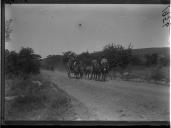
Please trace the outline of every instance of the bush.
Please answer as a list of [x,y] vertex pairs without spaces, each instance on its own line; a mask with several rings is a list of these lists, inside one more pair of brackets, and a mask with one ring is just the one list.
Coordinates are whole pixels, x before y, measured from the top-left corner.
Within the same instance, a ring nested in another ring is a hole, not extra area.
[[131,64],[134,65],[143,65],[144,63],[142,59],[138,56],[134,55],[135,56],[132,56],[131,60]]
[[40,55],[34,54],[33,49],[29,48],[22,48],[19,53],[19,58],[18,58],[20,69],[22,73],[27,74],[33,73],[36,74],[40,72],[40,58],[42,57],[38,56]]
[[[5,93],[6,96],[16,96],[18,97],[9,101],[5,102],[5,118],[9,120],[26,120],[31,119],[35,120],[34,116],[35,117],[41,117],[37,120],[41,120],[52,119],[61,119],[64,114],[68,112],[69,107],[71,107],[70,101],[71,101],[69,96],[62,90],[57,87],[58,86],[54,84],[49,81],[40,75],[32,75],[29,79],[25,80],[22,80],[17,78],[13,80],[7,80],[8,82],[8,92],[6,88],[6,90],[4,90],[8,93]],[[41,82],[41,86],[40,86],[35,82],[37,81]]]
[[77,55],[75,53],[71,51],[66,51],[68,52],[64,52],[63,55],[63,63],[66,64],[69,60],[71,57],[75,57]]
[[165,57],[163,56],[159,58],[158,61],[158,65],[162,66],[161,67],[165,66],[169,66],[170,64],[170,58],[169,57]]
[[91,64],[92,56],[88,51],[86,52],[81,53],[78,57],[81,62],[86,65],[90,65]]
[[41,56],[36,54],[35,55],[33,49],[29,48],[22,48],[19,52],[19,53],[14,52],[16,51],[11,51],[11,52],[7,50],[5,52],[5,71],[7,75],[13,75],[25,77],[29,75],[30,74],[38,74],[40,71],[40,60]]
[[147,54],[145,55],[146,59],[146,65],[149,66],[157,65],[158,61],[158,54],[155,53],[151,55]]
[[[34,80],[30,79],[24,80],[19,79],[15,79],[14,81],[13,79],[13,85],[11,85],[10,90],[8,94],[13,96],[17,96],[15,103],[14,102],[13,107],[21,108],[22,106],[24,109],[24,105],[26,108],[29,104],[30,107],[35,107],[31,105],[34,105],[35,103],[39,106],[43,105],[46,100],[47,100],[48,96],[46,92],[47,90],[50,86],[50,82],[45,82],[39,81],[43,84],[40,86],[36,85],[38,84],[33,83]],[[21,106],[18,106],[19,105]]]
[[18,58],[18,54],[14,51],[9,52],[7,49],[6,51],[5,54],[6,52],[5,57],[5,71],[7,74],[11,74],[18,75],[19,71],[19,69],[20,69],[18,64],[19,64]]
[[157,81],[162,81],[160,80],[165,79],[165,77],[162,71],[160,70],[162,69],[157,67],[153,69],[150,76],[150,79]]

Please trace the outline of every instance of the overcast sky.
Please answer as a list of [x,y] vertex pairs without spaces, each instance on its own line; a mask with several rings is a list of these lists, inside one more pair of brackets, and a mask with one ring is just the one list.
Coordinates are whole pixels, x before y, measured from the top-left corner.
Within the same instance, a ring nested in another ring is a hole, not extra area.
[[30,47],[34,49],[34,51],[44,57],[51,54],[61,54],[65,51],[71,50],[77,53],[80,53],[88,50],[89,52],[98,51],[102,49],[105,45],[110,43],[121,44],[126,47],[128,46],[130,42],[132,43],[134,48],[161,47],[169,46],[169,29],[165,27],[162,27],[162,11],[167,5],[135,5],[127,4],[128,5],[109,4],[111,5],[105,4],[98,5],[94,4],[80,4],[67,4],[69,5],[61,4],[56,4],[52,5],[48,4],[40,5],[36,4],[36,5],[27,4],[25,5],[19,4],[17,5],[6,5],[6,20],[10,19],[10,18],[14,19],[13,24],[13,28],[14,30],[11,35],[11,40],[6,43],[6,47],[10,50],[14,50],[18,51],[22,47]]

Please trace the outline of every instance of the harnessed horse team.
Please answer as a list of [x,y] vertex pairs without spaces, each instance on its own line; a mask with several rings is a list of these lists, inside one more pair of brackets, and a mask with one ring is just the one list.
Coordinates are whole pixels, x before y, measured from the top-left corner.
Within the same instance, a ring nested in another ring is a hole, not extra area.
[[93,60],[92,61],[90,65],[86,65],[80,62],[77,58],[73,57],[70,57],[66,65],[67,73],[68,73],[68,77],[70,78],[74,77],[78,79],[80,79],[78,78],[82,79],[84,75],[86,79],[100,80],[105,81],[108,73],[109,71],[109,66],[106,58],[104,58],[99,61],[95,59]]

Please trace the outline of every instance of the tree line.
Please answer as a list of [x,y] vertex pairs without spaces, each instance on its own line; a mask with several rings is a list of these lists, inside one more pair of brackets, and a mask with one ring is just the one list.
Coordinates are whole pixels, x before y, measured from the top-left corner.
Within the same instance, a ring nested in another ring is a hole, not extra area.
[[[133,53],[133,47],[131,44],[126,48],[121,45],[111,44],[105,45],[102,51],[90,53],[87,51],[77,55],[80,61],[85,65],[91,65],[91,61],[94,59],[100,60],[102,58],[107,58],[109,65],[111,69],[114,68],[118,67],[123,69],[127,67],[129,65],[136,66],[134,65],[153,66],[166,66],[170,65],[170,58],[165,56],[161,57],[159,53],[147,54],[147,53],[142,56],[137,55]],[[63,53],[63,55],[50,55],[42,61],[40,55],[34,53],[33,49],[28,47],[26,48],[21,48],[19,52],[5,50],[5,73],[10,76],[20,76],[24,77],[29,75],[30,74],[37,74],[40,72],[40,68],[43,67],[49,70],[54,70],[54,68],[58,67],[62,68],[63,64],[61,63],[65,63],[69,60],[68,55],[76,55],[73,51],[68,51]]]
[[[111,69],[114,68],[118,67],[122,69],[126,68],[128,65],[137,66],[144,66],[148,67],[153,66],[159,66],[161,67],[170,65],[170,61],[169,57],[163,56],[162,57],[159,53],[155,53],[149,54],[148,53],[141,55],[133,54],[133,49],[134,51],[132,44],[129,44],[128,47],[125,48],[125,47],[119,44],[116,44],[112,43],[105,46],[104,46],[103,50],[98,52],[90,53],[88,51],[77,55],[80,61],[85,65],[91,65],[91,60],[95,59],[100,61],[100,59],[105,58],[107,58],[109,65]],[[72,56],[77,54],[72,51],[68,51],[63,53],[63,62],[66,63],[69,57],[67,56]]]

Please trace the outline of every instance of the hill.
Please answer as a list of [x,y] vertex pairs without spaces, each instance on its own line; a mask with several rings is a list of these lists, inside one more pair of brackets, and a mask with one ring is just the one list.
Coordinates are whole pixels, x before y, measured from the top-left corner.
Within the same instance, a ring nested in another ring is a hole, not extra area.
[[61,55],[50,55],[45,58],[43,59],[42,60],[41,64],[43,68],[47,68],[51,67],[60,69],[64,69],[63,60],[63,56]]
[[163,56],[169,57],[170,55],[170,48],[168,47],[162,47],[160,48],[149,48],[135,49],[132,50],[132,54],[135,55],[141,55],[150,54],[150,55],[155,53],[161,55],[165,55]]

